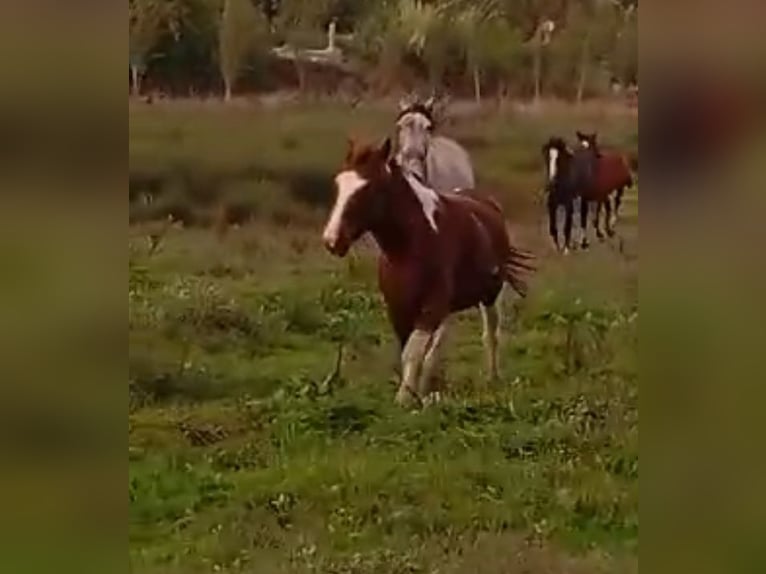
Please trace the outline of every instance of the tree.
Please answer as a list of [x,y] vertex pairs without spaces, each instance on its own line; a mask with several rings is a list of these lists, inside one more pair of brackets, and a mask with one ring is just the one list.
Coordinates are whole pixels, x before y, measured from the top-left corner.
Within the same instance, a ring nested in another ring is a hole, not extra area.
[[225,86],[225,100],[229,102],[236,82],[242,74],[259,43],[267,35],[266,24],[263,17],[256,9],[250,0],[224,0],[219,31],[219,58],[221,75]]
[[435,89],[443,77],[453,39],[449,18],[445,16],[445,11],[443,7],[417,0],[399,0],[397,7],[397,17],[390,20],[390,24],[396,27],[393,32],[401,35],[402,42],[408,52],[418,57],[425,65],[427,69],[431,88]]
[[612,64],[613,72],[616,78],[624,84],[633,84],[637,83],[638,70],[638,36],[637,15],[634,9],[629,7],[623,14],[623,22],[617,35]]
[[543,56],[544,48],[550,43],[551,37],[555,29],[554,21],[546,19],[539,24],[531,41],[534,57],[534,99],[536,103],[540,100],[542,89],[542,74]]
[[514,75],[518,78],[522,69],[522,61],[524,44],[520,31],[510,25],[506,18],[497,17],[488,20],[483,28],[479,39],[482,52],[482,60],[484,68],[488,74],[494,74],[499,98],[501,105],[507,93],[509,81]]
[[326,37],[323,27],[330,21],[333,6],[329,0],[282,0],[276,26],[278,31],[285,39],[294,52],[292,60],[295,66],[300,92],[305,92],[306,86],[306,65],[304,61],[305,51],[310,48],[320,48]]
[[[583,48],[576,98],[576,102],[581,102],[588,87],[599,87],[590,76],[595,72],[607,72],[610,68],[614,69],[614,58],[618,36],[622,19],[622,8],[617,0],[592,0],[584,3],[585,25],[586,30],[585,37],[587,41]],[[606,85],[602,85],[601,89],[606,89]]]
[[491,14],[482,11],[482,7],[474,4],[469,6],[460,13],[455,20],[456,26],[466,61],[466,66],[473,79],[474,95],[477,104],[481,103],[481,75],[484,52],[481,40],[487,21]]
[[506,89],[508,76],[517,71],[522,44],[520,34],[510,26],[508,21],[496,6],[496,3],[490,0],[482,3],[469,3],[454,20],[465,58],[466,68],[472,80],[475,100],[480,103],[482,95],[482,74],[487,75],[494,74],[498,89],[498,94],[503,95]]
[[175,2],[156,0],[129,0],[129,64],[131,75],[131,91],[134,96],[139,94],[141,89],[141,78],[146,69],[150,53],[154,49],[163,33],[177,22],[175,17],[179,12],[180,5]]

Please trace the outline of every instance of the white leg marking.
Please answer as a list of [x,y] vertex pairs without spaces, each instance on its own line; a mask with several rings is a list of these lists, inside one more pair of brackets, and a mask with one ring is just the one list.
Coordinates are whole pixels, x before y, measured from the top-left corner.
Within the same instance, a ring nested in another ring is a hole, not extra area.
[[335,180],[337,191],[337,197],[329,218],[323,233],[323,239],[326,244],[333,245],[337,241],[343,216],[349,201],[356,192],[367,184],[367,181],[359,175],[356,171],[348,170],[340,173],[336,176]]
[[406,344],[402,353],[402,379],[400,387],[396,397],[396,401],[401,404],[408,402],[412,397],[413,394],[419,397],[418,381],[427,347],[433,333],[427,331],[416,329],[411,334]]
[[423,397],[428,397],[434,390],[431,385],[433,376],[439,373],[437,371],[441,365],[442,358],[442,352],[446,330],[446,320],[437,328],[432,337],[430,343],[424,358],[422,370],[420,377],[419,393]]
[[488,368],[489,374],[492,380],[497,380],[499,377],[497,351],[500,319],[497,305],[497,301],[496,304],[491,306],[480,305],[484,325],[483,334],[483,340],[487,357]]
[[555,179],[557,170],[557,160],[559,153],[558,149],[552,148],[549,151],[549,163],[548,167],[549,181],[553,181]]

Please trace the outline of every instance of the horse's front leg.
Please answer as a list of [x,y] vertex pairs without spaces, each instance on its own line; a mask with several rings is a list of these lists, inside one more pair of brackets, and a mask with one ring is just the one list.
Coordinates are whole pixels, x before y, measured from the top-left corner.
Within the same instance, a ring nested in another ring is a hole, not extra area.
[[423,362],[419,385],[419,395],[426,401],[438,402],[441,398],[440,391],[444,383],[443,348],[444,350],[447,323],[445,319],[441,324],[434,332],[429,343]]
[[596,201],[596,210],[594,218],[594,226],[596,230],[596,235],[599,240],[604,240],[604,234],[602,230],[600,221],[601,217],[601,212],[603,208],[604,202],[602,201]]
[[565,238],[565,244],[563,253],[567,254],[571,248],[572,244],[572,235],[574,204],[573,198],[568,198],[565,203],[565,228],[564,232]]
[[580,214],[581,242],[581,249],[587,249],[589,245],[589,242],[587,234],[588,203],[585,197],[580,197]]
[[402,354],[402,379],[396,402],[405,404],[413,398],[422,403],[432,390],[431,383],[439,364],[452,296],[452,287],[450,277],[442,274],[425,284],[425,288],[429,295],[417,314],[414,324],[414,328],[407,341]]
[[560,248],[558,237],[557,218],[557,210],[558,206],[556,202],[549,196],[547,204],[549,224],[549,233],[553,242],[554,248],[558,251]]
[[410,335],[404,347],[401,357],[401,382],[396,397],[396,402],[402,406],[413,402],[420,403],[422,398],[420,394],[419,382],[425,357],[434,332],[430,330],[416,328]]

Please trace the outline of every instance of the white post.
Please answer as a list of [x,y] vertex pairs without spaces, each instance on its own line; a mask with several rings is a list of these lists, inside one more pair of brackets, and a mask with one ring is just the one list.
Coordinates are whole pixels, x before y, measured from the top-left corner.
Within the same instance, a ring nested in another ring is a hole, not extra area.
[[335,49],[336,20],[334,19],[329,22],[328,28],[328,48],[327,46],[328,51],[334,51]]

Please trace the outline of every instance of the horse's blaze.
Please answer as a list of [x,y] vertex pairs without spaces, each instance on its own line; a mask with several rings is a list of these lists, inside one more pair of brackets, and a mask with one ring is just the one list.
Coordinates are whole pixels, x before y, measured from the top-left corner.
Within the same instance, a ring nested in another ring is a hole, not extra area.
[[341,234],[344,214],[350,200],[353,195],[367,184],[367,181],[363,178],[354,170],[347,170],[338,174],[335,179],[337,194],[335,203],[323,233],[323,241],[326,247],[333,253],[337,247],[338,241]]
[[557,160],[559,155],[559,151],[552,147],[549,151],[549,164],[548,168],[549,174],[549,180],[552,181],[556,178],[556,172]]

